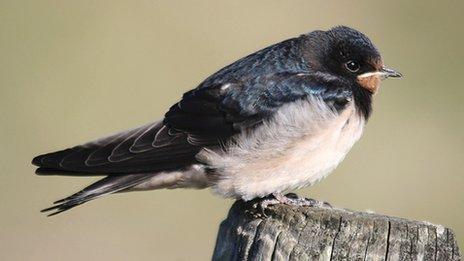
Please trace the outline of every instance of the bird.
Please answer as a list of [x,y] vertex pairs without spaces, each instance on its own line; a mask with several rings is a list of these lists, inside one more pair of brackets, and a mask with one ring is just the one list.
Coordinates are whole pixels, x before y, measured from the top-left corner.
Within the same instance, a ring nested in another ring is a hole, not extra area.
[[51,216],[112,193],[161,189],[190,188],[200,189],[209,188],[219,196],[247,201],[271,196],[274,201],[286,204],[298,204],[297,199],[284,195],[285,192],[316,184],[334,170],[360,137],[372,111],[373,98],[378,91],[382,80],[391,77],[402,77],[401,73],[385,67],[379,51],[366,35],[355,29],[345,26],[336,26],[325,30],[317,30],[274,44],[238,60],[214,73],[193,89],[184,93],[181,99],[168,109],[163,119],[126,131],[66,149],[37,156],[32,161],[38,175],[103,176],[99,180],[76,193],[57,201],[51,207],[41,210]]

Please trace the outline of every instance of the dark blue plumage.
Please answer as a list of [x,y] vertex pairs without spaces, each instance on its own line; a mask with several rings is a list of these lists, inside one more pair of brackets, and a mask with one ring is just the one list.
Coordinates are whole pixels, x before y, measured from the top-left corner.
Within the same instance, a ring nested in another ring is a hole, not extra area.
[[206,88],[223,84],[229,82],[240,81],[249,78],[254,78],[261,75],[266,75],[286,72],[291,73],[308,72],[308,66],[302,54],[302,38],[292,38],[270,46],[240,59],[213,74],[200,84],[198,88]]

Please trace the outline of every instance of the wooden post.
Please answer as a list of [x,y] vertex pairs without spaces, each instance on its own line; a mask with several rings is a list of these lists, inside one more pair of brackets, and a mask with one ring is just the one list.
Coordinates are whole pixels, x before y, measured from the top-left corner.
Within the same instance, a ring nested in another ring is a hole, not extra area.
[[460,260],[460,255],[454,233],[452,230],[439,225],[376,214],[326,207],[297,207],[280,204],[268,207],[264,210],[254,207],[255,201],[248,202],[236,201],[230,210],[227,218],[221,223],[212,260],[362,260]]

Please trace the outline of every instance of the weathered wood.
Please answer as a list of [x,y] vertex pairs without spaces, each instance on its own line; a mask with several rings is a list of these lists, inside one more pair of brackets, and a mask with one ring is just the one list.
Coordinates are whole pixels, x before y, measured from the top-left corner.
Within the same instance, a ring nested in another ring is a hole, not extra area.
[[253,201],[249,202],[237,201],[232,207],[227,218],[221,223],[212,260],[362,260],[460,260],[461,258],[453,231],[449,229],[439,225],[370,213],[352,211],[343,209],[323,207],[297,207],[279,204],[262,209],[256,208]]

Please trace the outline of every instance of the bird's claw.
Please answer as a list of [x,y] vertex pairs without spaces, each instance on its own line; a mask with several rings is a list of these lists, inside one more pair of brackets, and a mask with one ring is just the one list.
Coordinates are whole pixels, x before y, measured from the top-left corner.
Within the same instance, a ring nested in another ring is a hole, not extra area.
[[253,205],[254,208],[259,209],[262,216],[266,216],[265,209],[269,206],[280,204],[283,204],[292,206],[296,206],[321,207],[332,208],[332,206],[327,202],[315,200],[315,199],[299,197],[297,194],[291,193],[284,195],[280,193],[273,193],[272,195],[264,198]]

